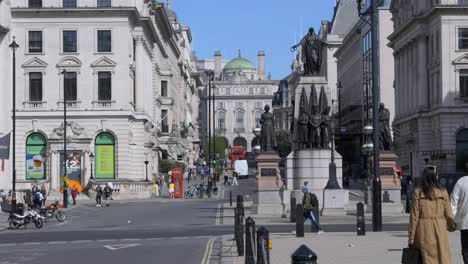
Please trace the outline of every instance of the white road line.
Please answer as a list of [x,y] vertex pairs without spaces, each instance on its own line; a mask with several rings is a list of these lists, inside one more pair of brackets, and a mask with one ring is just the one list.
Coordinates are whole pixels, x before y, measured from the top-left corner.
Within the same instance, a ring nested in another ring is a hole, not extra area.
[[7,243],[5,244],[0,244],[0,247],[17,246],[17,244],[15,243]]
[[68,242],[66,241],[52,241],[47,243],[50,245],[59,244],[65,244]]
[[142,239],[120,239],[120,241],[137,241]]
[[68,242],[74,244],[77,243],[90,243],[93,241],[91,240],[77,240],[73,241]]
[[23,245],[38,245],[42,243],[39,242],[29,242],[27,243],[23,243]]
[[144,240],[151,241],[155,241],[168,239],[166,238],[147,238]]
[[96,242],[110,242],[117,241],[117,239],[104,239],[100,240],[96,240]]

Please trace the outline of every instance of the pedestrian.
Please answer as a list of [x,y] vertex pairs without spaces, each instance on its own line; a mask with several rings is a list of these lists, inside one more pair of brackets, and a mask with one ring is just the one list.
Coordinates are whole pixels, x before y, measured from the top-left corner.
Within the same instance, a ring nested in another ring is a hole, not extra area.
[[192,176],[192,168],[189,168],[188,173],[188,178],[187,176],[188,182],[189,184]]
[[36,193],[34,195],[34,208],[38,208],[37,209],[41,208],[43,199],[44,198],[42,194],[39,190],[40,189],[36,189]]
[[413,190],[412,176],[407,176],[406,191],[405,189],[406,193],[406,205],[405,212],[407,213],[411,212],[410,211],[411,205],[410,207],[411,202],[411,198]]
[[110,205],[110,201],[112,198],[112,191],[113,191],[111,187],[110,188],[109,183],[107,183],[105,188],[104,189],[104,193],[106,201],[106,206],[109,206]]
[[304,185],[302,188],[302,192],[305,194],[305,193],[309,193],[310,189],[308,185],[308,183],[310,182],[306,181],[305,180]]
[[76,205],[76,199],[79,194],[79,192],[76,186],[74,185],[71,190],[71,194],[73,201],[73,205]]
[[169,189],[170,197],[172,199],[176,198],[174,196],[175,189],[175,185],[172,181],[169,185]]
[[205,177],[205,165],[202,165],[201,170],[201,180],[203,181]]
[[224,174],[224,186],[229,185],[229,180],[228,182],[229,178],[227,171],[225,171]]
[[447,230],[451,232],[455,231],[456,225],[449,199],[447,191],[441,187],[438,182],[438,176],[435,168],[426,167],[423,172],[422,181],[420,185],[414,190],[412,199],[409,226],[409,239],[408,243],[410,247],[415,247],[421,251],[422,259],[423,263],[428,264],[451,264],[451,252],[448,237]]
[[100,185],[98,184],[95,190],[96,192],[96,207],[101,207],[102,197],[103,191]]
[[304,222],[306,222],[308,218],[309,219],[310,219],[312,225],[314,225],[318,231],[318,234],[320,234],[324,233],[323,229],[317,221],[312,211],[313,210],[312,199],[312,194],[309,192],[305,192],[304,195],[302,203],[303,205],[303,210]]
[[[455,185],[452,192],[451,197],[451,204],[452,208],[455,218],[458,230],[460,230],[461,238],[461,245],[463,260],[465,264],[468,264],[468,175],[467,175],[460,178]],[[468,162],[465,166],[465,173],[468,174]]]
[[233,172],[233,177],[232,186],[238,186],[238,182],[237,179],[238,175],[237,172]]
[[46,190],[44,184],[42,184],[41,187],[40,191],[42,194],[43,198],[42,202],[42,206],[45,206],[46,202]]

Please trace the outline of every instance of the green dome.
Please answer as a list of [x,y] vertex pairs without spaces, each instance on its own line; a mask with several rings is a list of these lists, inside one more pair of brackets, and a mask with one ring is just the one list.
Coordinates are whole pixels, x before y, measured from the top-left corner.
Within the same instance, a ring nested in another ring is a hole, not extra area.
[[228,63],[225,65],[224,70],[234,70],[238,69],[249,70],[256,70],[256,66],[253,63],[246,59],[239,57],[237,58],[232,60]]

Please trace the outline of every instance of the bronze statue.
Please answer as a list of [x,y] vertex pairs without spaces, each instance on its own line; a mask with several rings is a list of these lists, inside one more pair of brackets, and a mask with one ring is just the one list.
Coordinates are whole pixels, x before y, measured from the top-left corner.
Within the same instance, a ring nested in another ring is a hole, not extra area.
[[300,42],[290,48],[292,52],[296,51],[299,46],[301,46],[302,60],[304,65],[304,69],[303,76],[316,76],[320,74],[321,63],[322,59],[322,47],[326,44],[319,36],[315,34],[313,26],[309,30],[308,34],[303,37]]
[[392,141],[390,127],[390,113],[383,103],[380,103],[379,108],[380,133],[379,137],[380,141],[380,150],[391,150],[392,148]]
[[328,100],[325,91],[324,87],[322,86],[320,91],[319,102],[319,107],[321,116],[320,131],[320,147],[323,148],[329,148],[330,139],[331,131],[331,119],[330,114],[331,108],[328,104]]
[[320,137],[321,139],[320,133],[321,115],[317,98],[317,94],[314,86],[311,87],[311,92],[309,106],[309,113],[310,135],[310,142],[311,148],[320,148]]
[[264,152],[273,152],[276,147],[276,137],[274,131],[274,118],[273,113],[270,112],[270,106],[266,105],[264,109],[265,111],[261,116],[260,122],[261,126],[261,132],[260,141],[261,151]]
[[308,103],[307,96],[305,90],[305,88],[303,88],[301,93],[299,111],[298,129],[297,140],[299,149],[306,149],[309,143],[309,138],[308,134],[309,130],[308,128],[309,124],[309,116],[307,113],[307,109]]

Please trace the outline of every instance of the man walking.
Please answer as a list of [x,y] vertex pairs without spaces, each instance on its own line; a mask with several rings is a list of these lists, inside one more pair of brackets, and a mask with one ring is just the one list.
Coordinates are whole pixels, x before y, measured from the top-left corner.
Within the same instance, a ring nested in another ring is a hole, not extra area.
[[[461,235],[461,245],[463,260],[465,264],[468,264],[468,175],[464,176],[457,181],[451,194],[451,202],[452,208],[455,218],[457,227],[460,231]],[[468,162],[465,166],[465,172],[468,173]]]
[[76,199],[79,193],[77,187],[74,185],[71,190],[71,194],[73,202],[73,205],[76,205]]
[[238,186],[238,182],[237,179],[238,175],[237,172],[233,172],[233,177],[232,186]]
[[304,218],[304,222],[306,222],[307,219],[310,219],[311,222],[315,227],[318,231],[318,234],[322,234],[324,232],[320,225],[317,221],[312,211],[313,207],[312,202],[312,197],[310,192],[306,192],[305,194],[304,192],[304,196],[302,204],[303,204],[303,209],[304,213],[303,214]]
[[111,187],[110,188],[109,183],[107,183],[105,188],[104,189],[104,193],[106,201],[106,206],[109,206],[110,204],[111,197],[112,195],[112,191],[113,191]]
[[100,185],[98,185],[95,190],[96,192],[96,207],[101,207],[101,204],[103,191]]
[[229,180],[227,179],[229,179],[227,171],[225,171],[224,174],[224,186],[229,185]]

